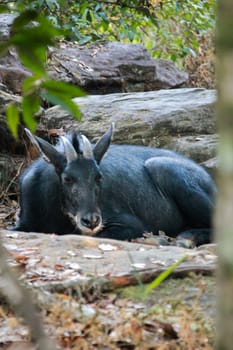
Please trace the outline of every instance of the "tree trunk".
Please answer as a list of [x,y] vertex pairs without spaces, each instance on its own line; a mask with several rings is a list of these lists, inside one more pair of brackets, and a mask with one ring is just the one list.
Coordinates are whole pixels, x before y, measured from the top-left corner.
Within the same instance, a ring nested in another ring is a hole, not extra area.
[[218,90],[219,96],[217,106],[218,125],[220,134],[220,139],[218,151],[219,158],[218,184],[219,190],[215,220],[215,229],[217,238],[219,242],[219,258],[218,281],[218,298],[217,343],[216,348],[219,350],[231,350],[233,346],[232,344],[233,326],[233,33],[232,29],[233,7],[233,0],[219,0],[218,25],[217,38],[218,62],[217,66],[218,82]]

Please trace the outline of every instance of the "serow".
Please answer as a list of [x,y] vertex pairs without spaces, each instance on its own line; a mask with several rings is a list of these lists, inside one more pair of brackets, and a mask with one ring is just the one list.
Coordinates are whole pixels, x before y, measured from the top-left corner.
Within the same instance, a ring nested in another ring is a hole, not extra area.
[[112,125],[94,146],[86,137],[77,131],[61,137],[57,146],[53,146],[41,138],[34,136],[26,129],[27,134],[42,156],[29,166],[20,178],[20,213],[14,230],[64,234],[80,234],[124,240],[131,240],[142,236],[146,232],[150,232],[156,235],[160,231],[178,239],[190,239],[197,245],[210,242],[212,233],[211,225],[216,187],[211,177],[200,165],[173,151],[148,147],[127,145],[110,145],[113,131]]

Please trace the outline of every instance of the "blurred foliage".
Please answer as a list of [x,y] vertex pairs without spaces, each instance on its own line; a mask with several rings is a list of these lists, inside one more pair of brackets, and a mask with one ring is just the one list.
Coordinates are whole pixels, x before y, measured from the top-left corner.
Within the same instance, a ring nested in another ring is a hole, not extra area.
[[151,292],[151,291],[157,287],[166,279],[170,276],[179,265],[187,259],[187,256],[183,256],[176,262],[170,266],[164,271],[157,276],[153,281],[146,286],[144,292],[144,296],[147,297],[149,292],[150,294]]
[[64,37],[68,40],[76,41],[80,44],[84,44],[95,41],[102,40],[111,40],[136,43],[142,43],[145,47],[151,51],[153,57],[171,58],[174,61],[178,61],[189,54],[195,55],[198,45],[198,38],[205,35],[208,31],[213,31],[215,26],[216,6],[217,0],[119,0],[93,1],[85,0],[19,0],[11,2],[12,9],[21,10],[27,7],[38,11],[49,19],[57,28],[65,30]]
[[[22,119],[25,125],[33,131],[36,129],[36,121],[34,117],[40,110],[41,100],[44,99],[54,104],[59,104],[76,118],[80,120],[80,112],[77,105],[71,99],[78,96],[84,96],[85,94],[80,88],[64,82],[52,80],[47,74],[46,69],[46,64],[47,58],[46,54],[48,45],[54,45],[56,38],[62,34],[61,30],[52,25],[49,20],[37,11],[32,9],[28,9],[20,13],[14,20],[11,26],[9,39],[0,43],[0,56],[12,47],[16,49],[20,59],[24,66],[31,72],[31,76],[24,80],[22,88],[22,99],[21,108],[19,109],[16,103],[9,104],[6,108],[7,119],[8,125],[13,135],[17,137],[18,125],[21,119],[21,111],[22,113]],[[7,8],[0,8],[4,12]]]

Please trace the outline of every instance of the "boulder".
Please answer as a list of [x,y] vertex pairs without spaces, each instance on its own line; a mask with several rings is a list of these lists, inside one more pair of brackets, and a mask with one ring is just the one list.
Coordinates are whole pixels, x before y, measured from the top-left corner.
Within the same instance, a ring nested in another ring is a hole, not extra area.
[[[76,85],[80,86],[90,94],[100,94],[120,92],[143,91],[147,91],[179,87],[188,81],[188,74],[180,70],[172,61],[160,59],[156,60],[152,58],[147,50],[141,45],[116,42],[109,42],[87,46],[80,46],[74,43],[62,42],[59,47],[49,49],[48,58],[48,70],[50,75],[59,80],[67,81]],[[21,64],[15,51],[11,49],[5,56],[0,58],[0,83],[1,89],[15,93],[20,95],[22,81],[30,74]],[[10,26],[16,15],[6,14],[0,14],[0,41],[4,41],[8,39],[10,30]]]
[[218,141],[218,135],[214,134],[199,134],[201,135],[187,136],[183,136],[179,138],[172,140],[167,146],[167,148],[173,149],[191,158],[196,160],[198,162],[202,162],[204,158],[205,159],[210,159],[215,153],[216,145]]
[[188,74],[178,69],[172,61],[159,59],[157,60],[152,59],[148,51],[142,45],[136,44],[129,44],[117,42],[108,42],[100,44],[93,44],[90,46],[80,46],[68,43],[62,43],[59,48],[54,48],[50,50],[48,69],[50,70],[50,74],[57,79],[63,80],[80,86],[90,94],[100,94],[122,92],[143,91],[147,91],[179,87],[188,80]]
[[216,171],[218,167],[218,158],[216,157],[209,159],[204,162],[201,163],[202,166],[209,172],[211,176],[215,178],[216,176]]
[[[174,88],[183,85],[188,79],[188,74],[178,69],[172,61],[159,59],[155,60],[151,58],[149,54],[142,45],[127,44],[113,42],[100,46],[83,47],[75,44],[70,44],[68,48],[64,46],[68,44],[61,44],[60,48],[51,48],[49,53],[48,68],[49,73],[54,79],[65,81],[81,87],[90,94],[101,94],[119,92],[146,91]],[[10,91],[16,94],[20,94],[23,80],[31,75],[19,61],[18,56],[14,49],[10,49],[4,57],[0,57],[0,83],[6,91]]]
[[12,50],[7,53],[7,55],[2,58],[0,58],[0,82],[1,90],[8,92],[12,92],[14,94],[21,94],[21,87],[24,80],[31,75],[21,64],[18,60],[16,52]]
[[[25,140],[23,140],[23,124],[19,124],[18,129],[18,138],[16,139],[11,133],[7,124],[6,117],[6,106],[11,103],[16,103],[20,108],[21,102],[21,97],[4,91],[0,89],[0,153],[7,153],[12,155],[19,154],[25,154]],[[37,120],[43,111],[43,109],[41,106],[39,112],[34,116]]]
[[114,142],[121,144],[126,143],[130,144],[145,145],[167,148],[176,150],[200,162],[204,161],[215,156],[215,152],[217,140],[216,131],[216,123],[214,110],[214,106],[216,98],[216,92],[213,90],[181,88],[181,89],[164,90],[148,92],[116,94],[112,94],[101,96],[95,95],[74,99],[78,105],[82,113],[82,121],[78,122],[68,113],[56,106],[49,109],[41,114],[38,132],[42,135],[47,135],[48,129],[58,129],[63,128],[65,132],[78,128],[84,133],[94,142],[106,131],[112,121],[115,125]]
[[[22,83],[30,74],[23,66],[20,62],[17,55],[16,50],[12,49],[8,51],[3,57],[0,57],[0,91],[11,92],[14,94],[21,94],[21,87]],[[8,39],[10,31],[10,26],[17,15],[11,14],[0,14],[0,42],[4,42]]]
[[[51,235],[39,233],[10,232],[2,230],[1,234],[5,248],[9,251],[10,262],[14,264],[16,262],[24,264],[24,279],[29,280],[34,287],[44,288],[48,290],[60,290],[66,288],[83,288],[87,290],[94,285],[99,287],[104,290],[111,290],[117,287],[121,287],[132,284],[138,284],[138,277],[143,283],[151,280],[160,273],[185,256],[190,258],[184,260],[176,269],[176,275],[180,276],[186,272],[203,272],[208,274],[212,274],[216,267],[216,245],[212,244],[203,246],[198,248],[194,251],[180,247],[174,246],[163,246],[123,241],[75,235]],[[21,262],[20,256],[25,258]]]
[[8,93],[4,91],[0,90],[0,115],[1,115],[5,113],[5,109],[7,105],[8,104],[12,102],[16,102],[18,104],[20,103],[21,99],[19,96],[15,96],[15,95]]
[[4,42],[5,41],[9,38],[10,28],[11,25],[13,21],[16,16],[15,14],[9,14],[4,13],[0,14],[0,42]]

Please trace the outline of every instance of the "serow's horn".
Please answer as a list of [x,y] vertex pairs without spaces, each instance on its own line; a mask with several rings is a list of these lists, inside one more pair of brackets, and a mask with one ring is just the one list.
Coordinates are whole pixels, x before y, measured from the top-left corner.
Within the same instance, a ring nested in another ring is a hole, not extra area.
[[69,163],[77,159],[78,156],[73,146],[69,140],[65,137],[64,136],[60,136],[60,138],[62,142],[64,149],[65,154],[67,161],[67,163]]
[[82,135],[81,136],[82,140],[83,156],[84,158],[89,159],[94,159],[94,157],[91,143],[90,142],[87,138],[86,136]]

